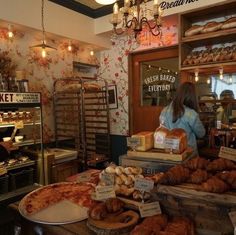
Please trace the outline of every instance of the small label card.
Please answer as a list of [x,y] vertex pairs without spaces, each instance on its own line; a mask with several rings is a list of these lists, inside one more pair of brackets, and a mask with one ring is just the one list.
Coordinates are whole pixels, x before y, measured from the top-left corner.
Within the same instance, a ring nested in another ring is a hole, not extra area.
[[23,121],[19,121],[15,122],[15,128],[18,129],[23,129],[24,128],[24,124]]
[[229,212],[229,216],[232,223],[234,227],[234,235],[236,235],[236,211],[231,211],[233,212]]
[[109,186],[97,186],[95,192],[95,200],[104,200],[110,198],[115,198],[116,196],[114,189],[115,188],[111,185]]
[[165,149],[173,149],[178,150],[179,149],[179,145],[180,141],[179,139],[172,139],[166,138],[165,141]]
[[141,178],[136,178],[135,181],[134,188],[137,190],[142,191],[149,192],[153,189],[154,185],[154,181]]
[[105,185],[109,186],[110,185],[114,185],[115,177],[114,179],[114,174],[104,173],[102,173],[101,176],[101,182],[102,180],[105,184]]
[[78,175],[76,179],[76,181],[80,183],[84,182],[88,182],[90,179],[91,175],[87,173],[82,173]]
[[127,146],[133,149],[134,151],[135,149],[135,148],[141,145],[141,139],[137,137],[127,137]]
[[227,159],[234,161],[236,161],[236,149],[229,148],[227,147],[223,147],[223,145],[220,149],[219,157]]
[[161,210],[159,202],[151,202],[153,203],[148,203],[142,204],[139,206],[139,210],[142,218],[151,216],[163,213],[161,211]]

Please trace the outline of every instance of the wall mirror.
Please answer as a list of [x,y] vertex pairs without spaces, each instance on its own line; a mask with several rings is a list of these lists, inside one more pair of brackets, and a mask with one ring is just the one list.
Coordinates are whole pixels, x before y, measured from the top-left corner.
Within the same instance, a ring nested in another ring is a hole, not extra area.
[[140,81],[141,89],[140,87],[141,102],[141,106],[165,106],[170,103],[174,96],[179,82],[178,57],[174,58],[160,59],[152,61],[144,61],[140,63],[140,77],[141,83]]

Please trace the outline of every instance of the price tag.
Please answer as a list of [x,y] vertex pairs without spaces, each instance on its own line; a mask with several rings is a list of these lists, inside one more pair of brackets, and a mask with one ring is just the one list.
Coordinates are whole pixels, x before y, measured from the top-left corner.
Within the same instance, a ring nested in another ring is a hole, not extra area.
[[17,121],[19,122],[15,122],[15,128],[18,129],[23,129],[24,128],[24,124],[23,121]]
[[115,181],[114,174],[104,173],[102,173],[101,176],[101,181],[105,183],[105,185],[109,186],[110,185],[114,185],[114,179]]
[[165,148],[168,149],[173,149],[178,150],[179,149],[179,145],[180,141],[179,139],[172,139],[166,138],[165,141]]
[[234,227],[234,235],[236,235],[236,211],[231,211],[233,212],[229,212],[229,216],[232,223]]
[[161,211],[161,210],[159,202],[153,202],[151,203],[142,204],[139,206],[139,210],[142,218],[151,216],[163,213]]
[[219,157],[227,159],[234,161],[236,161],[236,149],[229,148],[227,147],[223,147],[223,145],[220,149]]
[[141,178],[136,178],[135,181],[134,188],[137,190],[142,191],[149,192],[153,189],[154,185],[154,181]]
[[76,179],[76,181],[80,183],[83,182],[88,182],[90,180],[91,176],[91,175],[86,173],[82,173],[78,175]]
[[127,137],[127,146],[133,148],[131,149],[135,149],[137,147],[141,145],[141,139],[137,137]]
[[95,192],[95,200],[104,200],[110,198],[115,198],[116,196],[114,189],[114,187],[110,185],[111,186],[97,186]]

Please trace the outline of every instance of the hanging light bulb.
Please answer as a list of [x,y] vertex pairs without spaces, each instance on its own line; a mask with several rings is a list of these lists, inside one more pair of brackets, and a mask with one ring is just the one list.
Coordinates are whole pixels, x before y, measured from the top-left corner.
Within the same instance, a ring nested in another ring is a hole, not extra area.
[[44,59],[46,56],[46,52],[45,48],[42,48],[41,54]]
[[198,82],[199,80],[199,75],[198,77],[199,73],[197,69],[195,72],[195,82]]
[[90,52],[91,57],[92,56],[94,56],[94,51],[92,49]]
[[223,68],[220,68],[219,71],[219,76],[220,80],[223,80]]
[[229,78],[229,84],[232,84],[233,80],[231,75]]
[[210,79],[207,79],[207,84],[210,84]]
[[70,40],[67,48],[69,52],[70,51],[71,53],[72,49],[71,41]]
[[10,37],[10,39],[14,37],[14,34],[12,29],[12,25],[9,24],[8,27],[8,34],[7,32],[9,39]]

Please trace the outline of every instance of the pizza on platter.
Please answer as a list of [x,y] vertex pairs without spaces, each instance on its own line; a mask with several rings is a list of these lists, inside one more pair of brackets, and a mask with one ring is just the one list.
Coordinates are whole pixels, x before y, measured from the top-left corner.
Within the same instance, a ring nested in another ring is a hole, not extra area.
[[68,200],[80,206],[87,207],[89,208],[94,205],[95,201],[91,199],[91,194],[95,189],[94,185],[87,183],[79,183],[73,182],[75,183],[61,183],[49,185],[36,190],[25,196],[22,200],[20,204],[22,210],[25,215],[31,215],[36,213],[46,208],[63,200]]

